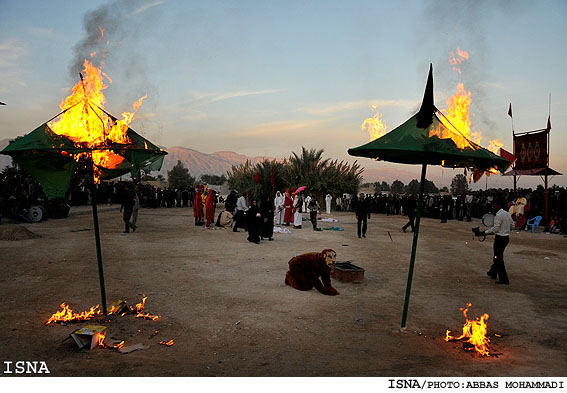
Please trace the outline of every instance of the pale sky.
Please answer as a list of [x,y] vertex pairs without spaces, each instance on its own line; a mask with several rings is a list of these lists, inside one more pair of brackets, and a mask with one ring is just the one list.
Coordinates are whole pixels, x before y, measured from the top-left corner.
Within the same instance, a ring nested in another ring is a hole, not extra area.
[[[512,123],[507,111],[512,103],[514,129],[519,132],[545,128],[549,111],[552,124],[550,166],[566,175],[553,178],[549,183],[567,186],[567,50],[567,0],[515,1],[392,1],[292,1],[216,1],[150,0],[128,1],[0,0],[0,101],[8,104],[0,107],[0,139],[22,136],[59,113],[59,104],[79,78],[75,65],[95,47],[99,62],[105,53],[104,72],[113,80],[106,92],[106,110],[118,116],[143,95],[148,94],[131,126],[153,142],[165,147],[182,146],[206,153],[227,150],[250,156],[287,157],[302,147],[324,149],[324,157],[361,163],[372,174],[369,180],[408,181],[419,176],[420,167],[379,162],[348,156],[347,149],[369,142],[369,134],[360,127],[365,119],[373,115],[372,106],[376,106],[390,131],[417,111],[425,85],[429,64],[433,62],[436,106],[445,110],[445,99],[455,93],[459,81],[472,96],[471,115],[473,131],[482,132],[484,148],[490,139],[501,139],[506,150],[512,151]],[[432,167],[427,176],[439,186],[450,185],[453,176],[464,171]],[[449,65],[450,54],[459,48],[467,52],[470,58],[460,65],[460,74]],[[494,176],[471,187],[512,187],[511,179]],[[539,177],[521,177],[520,187],[533,187],[543,182]],[[90,46],[89,37],[98,37],[97,23],[104,25],[105,39]]]

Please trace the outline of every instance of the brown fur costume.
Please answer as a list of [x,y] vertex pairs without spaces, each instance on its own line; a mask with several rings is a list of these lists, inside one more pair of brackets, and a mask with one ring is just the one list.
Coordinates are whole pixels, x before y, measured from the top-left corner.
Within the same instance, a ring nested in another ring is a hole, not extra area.
[[[289,261],[289,271],[286,273],[285,284],[302,291],[310,290],[314,287],[320,292],[326,295],[334,296],[340,293],[332,287],[331,282],[330,275],[336,261],[336,252],[331,249],[325,249],[320,253],[313,252],[296,256]],[[322,284],[319,279],[321,276]]]

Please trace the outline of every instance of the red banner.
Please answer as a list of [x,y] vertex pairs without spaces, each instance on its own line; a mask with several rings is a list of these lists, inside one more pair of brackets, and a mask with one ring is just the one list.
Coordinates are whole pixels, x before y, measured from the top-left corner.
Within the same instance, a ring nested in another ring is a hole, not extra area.
[[548,167],[548,130],[544,130],[540,132],[517,136],[514,136],[514,154],[517,158],[514,168],[517,170],[546,168]]

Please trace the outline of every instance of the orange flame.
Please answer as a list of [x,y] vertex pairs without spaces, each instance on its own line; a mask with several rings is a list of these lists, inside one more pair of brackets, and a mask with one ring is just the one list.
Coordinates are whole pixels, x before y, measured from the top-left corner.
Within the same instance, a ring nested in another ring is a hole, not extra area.
[[90,308],[90,310],[79,313],[74,313],[64,301],[60,306],[62,310],[53,314],[46,323],[48,325],[54,323],[60,322],[83,321],[89,320],[100,314],[99,305],[94,306]]
[[[48,124],[50,128],[57,134],[66,136],[78,145],[92,149],[93,162],[96,166],[114,169],[123,162],[124,158],[105,149],[112,143],[127,144],[131,142],[127,134],[127,130],[135,114],[148,94],[141,98],[133,105],[134,113],[124,112],[122,120],[114,120],[103,111],[106,100],[103,92],[108,86],[105,82],[105,77],[110,84],[112,81],[107,74],[85,59],[83,66],[82,80],[73,87],[70,95],[63,100],[59,107],[65,112]],[[95,177],[98,183],[99,173],[95,169]]]
[[144,295],[141,303],[136,304],[135,308],[136,312],[137,313],[136,318],[140,318],[152,320],[154,321],[159,319],[161,317],[158,315],[151,315],[148,313],[144,314],[143,311],[145,306],[145,302],[148,296]]
[[104,343],[106,335],[106,330],[105,332],[101,332],[98,338],[98,345],[102,347],[102,348],[111,349],[115,349],[119,350],[120,349],[124,346],[125,342],[123,341],[122,341],[115,345],[108,345]]
[[471,92],[465,90],[463,84],[459,83],[457,86],[457,93],[448,98],[446,102],[448,108],[445,115],[440,117],[441,122],[445,127],[432,128],[429,137],[435,135],[442,139],[452,139],[459,148],[463,149],[471,146],[467,139],[479,145],[481,138],[481,133],[471,131],[471,122],[469,117],[469,113],[471,101]]
[[166,342],[167,341],[160,341],[159,344],[163,345],[170,346],[174,345],[174,340],[172,339]]
[[469,307],[471,307],[471,303],[468,303],[466,308],[459,308],[462,310],[466,320],[462,330],[462,335],[458,337],[454,337],[449,334],[451,333],[448,329],[446,332],[445,342],[464,339],[469,343],[473,345],[475,350],[482,356],[490,356],[489,349],[489,345],[490,339],[486,336],[487,330],[486,320],[489,318],[489,314],[485,313],[479,318],[472,321],[468,319],[467,314]]
[[363,122],[362,127],[363,131],[367,130],[369,132],[371,141],[375,140],[387,133],[387,129],[386,125],[382,122],[382,116],[377,110],[377,106],[372,106],[372,109],[376,112],[372,118],[368,118]]
[[[62,322],[76,322],[89,320],[102,315],[102,311],[99,309],[99,305],[93,306],[89,310],[78,313],[73,312],[67,304],[64,301],[60,306],[62,310],[54,313],[47,321],[46,325]],[[120,315],[123,316],[129,312],[132,313],[136,313],[136,317],[151,320],[157,320],[162,316],[156,315],[150,315],[149,313],[143,314],[145,303],[147,296],[143,295],[144,296],[141,303],[136,304],[135,308],[129,307],[125,309],[128,310]],[[118,306],[112,305],[108,310],[108,315],[115,315],[119,311],[123,309]]]
[[465,51],[464,51],[459,48],[457,48],[457,55],[458,57],[455,56],[454,52],[450,51],[450,57],[449,61],[452,66],[452,69],[456,71],[460,74],[461,74],[461,69],[457,66],[469,58],[469,54]]

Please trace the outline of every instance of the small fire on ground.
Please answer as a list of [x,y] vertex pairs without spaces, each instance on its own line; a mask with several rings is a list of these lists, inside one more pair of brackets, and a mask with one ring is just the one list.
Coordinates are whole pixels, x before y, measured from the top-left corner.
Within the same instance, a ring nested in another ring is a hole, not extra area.
[[487,335],[487,326],[486,322],[489,317],[489,314],[485,313],[480,317],[475,320],[469,320],[467,315],[468,311],[472,304],[468,302],[466,308],[460,308],[466,320],[466,322],[462,329],[462,334],[457,337],[451,335],[451,331],[447,329],[445,340],[446,342],[463,340],[463,350],[474,350],[482,356],[490,356],[490,349],[489,347],[490,339]]
[[115,345],[111,345],[105,344],[106,332],[104,332],[99,335],[98,341],[98,345],[103,348],[108,349],[114,349],[119,350],[123,347],[125,343],[122,339],[119,343]]
[[[53,314],[46,323],[46,325],[58,323],[66,323],[87,321],[99,316],[103,315],[98,304],[90,308],[89,310],[80,312],[75,312],[64,302],[60,305],[61,310]],[[162,316],[158,315],[152,315],[144,311],[145,303],[147,296],[143,295],[143,298],[141,302],[132,307],[127,306],[124,302],[119,302],[110,306],[107,313],[109,315],[118,315],[123,316],[127,314],[136,314],[136,317],[156,321]]]

